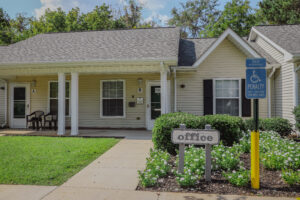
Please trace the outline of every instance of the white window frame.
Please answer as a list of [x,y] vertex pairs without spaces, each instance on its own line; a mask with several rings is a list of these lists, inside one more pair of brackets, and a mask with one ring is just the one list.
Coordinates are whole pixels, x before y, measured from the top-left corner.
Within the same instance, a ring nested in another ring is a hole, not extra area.
[[[100,118],[126,118],[126,84],[125,80],[121,79],[112,79],[110,80],[100,80]],[[103,108],[102,110],[103,101],[101,100],[106,99],[112,99],[110,98],[103,98],[102,92],[103,90],[103,82],[116,82],[119,81],[123,82],[123,99],[122,97],[123,101],[123,116],[104,116],[103,113]]]
[[[57,99],[58,101],[58,97],[56,98],[51,98],[50,95],[50,84],[53,83],[58,83],[58,81],[54,80],[50,80],[52,81],[48,81],[48,106],[47,110],[49,114],[50,110],[50,99]],[[69,115],[66,115],[66,117],[70,117],[71,115],[71,95],[70,97],[71,93],[71,84],[69,80],[67,81],[66,80],[66,84],[68,82],[69,84],[69,97],[67,98],[66,96],[65,99],[70,99],[69,100]]]
[[[238,99],[239,101],[239,115],[237,116],[241,117],[242,115],[242,100],[241,96],[242,97],[241,93],[242,93],[241,87],[242,83],[241,78],[214,78],[213,81],[213,114],[216,114],[216,98],[217,100],[216,95],[216,81],[229,80],[235,80],[239,81],[239,97],[235,99]],[[230,97],[227,98],[230,99],[234,99],[236,98]],[[227,99],[225,98],[220,98],[223,99]]]

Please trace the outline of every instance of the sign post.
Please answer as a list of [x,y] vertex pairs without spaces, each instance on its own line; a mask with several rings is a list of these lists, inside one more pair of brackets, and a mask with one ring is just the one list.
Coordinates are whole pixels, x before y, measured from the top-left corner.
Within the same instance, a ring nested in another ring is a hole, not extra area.
[[219,131],[215,130],[212,130],[210,125],[206,125],[204,130],[194,129],[186,129],[186,126],[183,124],[181,124],[179,129],[174,129],[172,132],[172,142],[175,144],[179,144],[179,157],[178,172],[183,174],[184,170],[184,152],[185,144],[205,145],[206,155],[206,160],[205,177],[206,181],[211,181],[211,146],[215,144],[218,144],[220,140],[220,135]]
[[266,63],[266,58],[252,58],[250,59],[246,59],[246,98],[250,99],[254,99],[253,102],[253,110],[255,127],[251,134],[251,186],[255,189],[259,189],[259,98],[266,98],[266,69],[265,71]]

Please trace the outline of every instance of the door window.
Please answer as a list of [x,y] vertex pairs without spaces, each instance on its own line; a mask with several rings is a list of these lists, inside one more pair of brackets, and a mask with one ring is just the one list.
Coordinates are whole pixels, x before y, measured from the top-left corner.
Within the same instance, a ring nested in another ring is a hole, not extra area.
[[161,94],[160,90],[160,86],[151,86],[151,120],[155,120],[157,118],[161,115],[161,103],[160,92]]
[[26,102],[26,88],[24,87],[15,87],[14,90],[14,102],[13,100],[14,106],[14,110],[13,114],[14,118],[25,118]]

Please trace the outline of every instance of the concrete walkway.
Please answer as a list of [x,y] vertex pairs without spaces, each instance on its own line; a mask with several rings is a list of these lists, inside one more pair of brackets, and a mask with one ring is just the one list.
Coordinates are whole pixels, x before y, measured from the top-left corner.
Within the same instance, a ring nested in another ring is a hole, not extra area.
[[251,197],[232,195],[199,194],[189,193],[147,192],[135,190],[138,184],[138,175],[137,170],[142,170],[145,166],[146,158],[152,145],[151,140],[139,140],[124,139],[85,168],[62,185],[58,187],[34,186],[10,186],[0,185],[0,200],[11,200],[9,199],[20,200],[27,199],[34,200],[36,199],[51,200],[129,200],[212,200],[273,200],[296,199],[292,198],[256,197],[258,196]]

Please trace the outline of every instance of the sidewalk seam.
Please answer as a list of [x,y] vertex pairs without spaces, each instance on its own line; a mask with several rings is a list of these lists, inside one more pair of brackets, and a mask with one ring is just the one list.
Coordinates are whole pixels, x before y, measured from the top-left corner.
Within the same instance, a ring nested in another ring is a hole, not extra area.
[[54,191],[60,187],[61,186],[55,186],[55,188],[44,195],[40,198],[40,200],[44,199],[44,198]]

